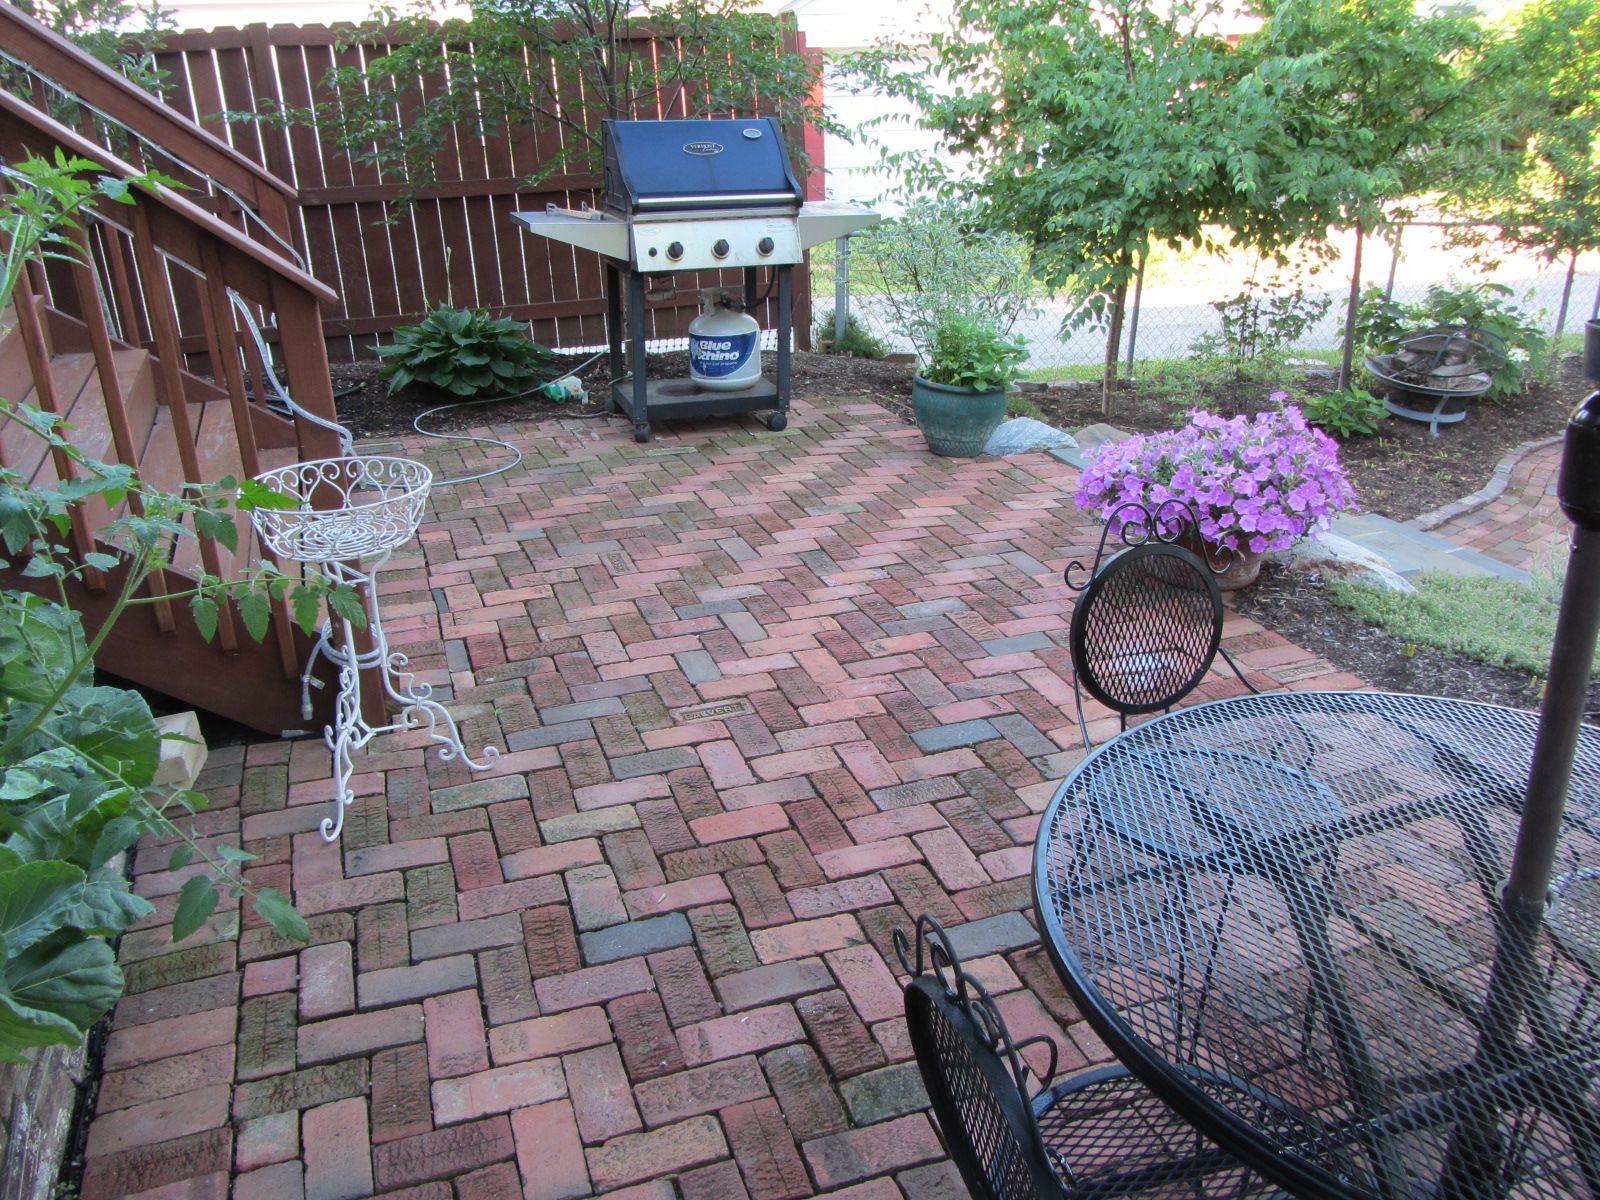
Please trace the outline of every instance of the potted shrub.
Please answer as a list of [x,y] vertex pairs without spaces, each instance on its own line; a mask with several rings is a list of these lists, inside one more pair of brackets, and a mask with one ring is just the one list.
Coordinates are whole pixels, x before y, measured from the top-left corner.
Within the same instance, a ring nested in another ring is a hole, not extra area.
[[1026,355],[1023,339],[1008,339],[991,324],[973,317],[948,316],[933,325],[926,349],[927,365],[913,378],[913,408],[917,422],[934,454],[969,457],[980,453],[1006,413],[1008,386]]
[[1191,410],[1189,427],[1133,437],[1095,450],[1084,471],[1075,498],[1078,507],[1117,525],[1130,518],[1118,511],[1133,502],[1154,513],[1173,500],[1189,507],[1199,525],[1181,537],[1219,569],[1218,584],[1226,590],[1254,583],[1264,552],[1287,548],[1298,538],[1327,531],[1335,514],[1355,507],[1355,492],[1339,460],[1337,442],[1308,424],[1298,408],[1286,405],[1278,411],[1226,419],[1202,410]]

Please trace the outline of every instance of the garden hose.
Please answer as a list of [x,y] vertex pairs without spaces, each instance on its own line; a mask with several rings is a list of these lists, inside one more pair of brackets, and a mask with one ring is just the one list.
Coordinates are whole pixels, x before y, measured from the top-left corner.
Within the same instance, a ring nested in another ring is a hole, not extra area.
[[[435,432],[422,428],[422,420],[434,414],[460,408],[499,403],[540,395],[559,403],[566,399],[581,399],[586,393],[577,379],[578,374],[600,358],[605,352],[596,354],[555,380],[518,393],[483,399],[455,402],[428,408],[413,419],[413,428],[419,435],[437,440],[469,442],[502,448],[510,452],[513,457],[502,464],[482,472],[459,477],[435,481],[434,487],[443,487],[482,480],[507,472],[523,462],[523,453],[514,446],[500,439],[474,435]],[[571,414],[576,417],[605,416],[605,409],[597,413]],[[551,388],[559,389],[559,395],[552,393]]]

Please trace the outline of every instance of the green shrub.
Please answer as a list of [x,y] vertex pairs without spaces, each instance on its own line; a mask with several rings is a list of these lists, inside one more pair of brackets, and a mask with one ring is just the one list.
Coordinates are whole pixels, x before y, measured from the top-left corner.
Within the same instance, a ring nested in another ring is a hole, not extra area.
[[1324,394],[1303,397],[1298,403],[1308,422],[1341,442],[1355,436],[1366,436],[1375,434],[1389,414],[1382,401],[1358,385],[1345,389]]
[[1560,579],[1551,575],[1536,573],[1531,584],[1487,576],[1470,578],[1426,571],[1414,581],[1418,594],[1407,595],[1352,582],[1334,582],[1328,588],[1333,599],[1356,615],[1411,645],[1431,647],[1492,665],[1523,671],[1540,678],[1548,672],[1560,595]]
[[388,380],[391,396],[413,383],[420,383],[462,399],[508,394],[543,371],[555,357],[549,349],[531,340],[524,325],[509,318],[496,318],[483,309],[460,309],[442,304],[417,324],[396,329],[393,344],[377,348],[385,362],[379,374]]
[[832,342],[831,353],[873,360],[883,360],[890,352],[888,345],[881,339],[869,332],[853,313],[847,314],[843,340],[835,339],[836,324],[835,313],[828,310],[819,320],[816,327],[816,335],[819,340],[828,340]]
[[987,392],[1004,388],[1015,377],[1018,367],[1026,358],[1025,339],[1009,340],[991,324],[969,317],[948,317],[933,328],[928,351],[928,364],[920,374],[930,382]]
[[1218,312],[1221,322],[1220,341],[1224,354],[1233,360],[1247,361],[1266,355],[1285,352],[1325,315],[1332,303],[1332,296],[1308,296],[1302,282],[1288,283],[1275,275],[1264,283],[1250,277],[1241,293],[1210,305]]
[[1462,325],[1486,331],[1503,344],[1507,360],[1493,375],[1487,398],[1495,401],[1524,391],[1530,382],[1537,380],[1549,360],[1550,338],[1513,302],[1514,290],[1502,284],[1486,283],[1457,288],[1434,285],[1420,304],[1402,304],[1375,287],[1366,289],[1358,312],[1357,333],[1370,353],[1394,353],[1403,338],[1439,325]]
[[1326,313],[1332,298],[1307,295],[1303,280],[1289,280],[1274,272],[1263,282],[1252,276],[1239,294],[1210,304],[1220,317],[1220,332],[1199,336],[1189,347],[1190,358],[1171,371],[1158,372],[1154,381],[1158,393],[1180,410],[1195,407],[1226,410],[1237,414],[1244,398],[1287,388],[1301,376],[1289,362],[1289,349]]
[[881,301],[890,325],[924,352],[936,326],[950,318],[981,320],[1007,335],[1019,319],[1036,311],[1037,285],[1031,273],[1028,243],[1019,235],[986,225],[979,209],[949,201],[921,200],[900,216],[851,239],[849,266],[852,292]]

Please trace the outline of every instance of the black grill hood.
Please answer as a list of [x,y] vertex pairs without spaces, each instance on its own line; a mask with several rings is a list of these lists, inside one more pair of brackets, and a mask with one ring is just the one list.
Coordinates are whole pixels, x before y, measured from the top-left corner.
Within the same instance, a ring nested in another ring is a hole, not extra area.
[[796,210],[804,200],[804,192],[791,167],[783,132],[774,118],[742,119],[603,121],[605,209],[626,216],[717,209],[781,206]]

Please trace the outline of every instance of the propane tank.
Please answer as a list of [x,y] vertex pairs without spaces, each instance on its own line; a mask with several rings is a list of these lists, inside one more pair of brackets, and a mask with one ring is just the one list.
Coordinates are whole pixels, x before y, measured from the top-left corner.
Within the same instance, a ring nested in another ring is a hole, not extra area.
[[734,297],[722,288],[709,288],[701,291],[701,313],[689,325],[690,378],[701,388],[724,391],[742,390],[751,386],[760,378],[759,325],[754,319],[740,310]]

